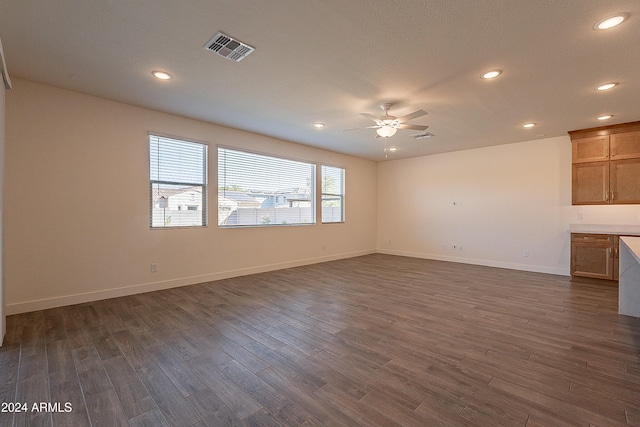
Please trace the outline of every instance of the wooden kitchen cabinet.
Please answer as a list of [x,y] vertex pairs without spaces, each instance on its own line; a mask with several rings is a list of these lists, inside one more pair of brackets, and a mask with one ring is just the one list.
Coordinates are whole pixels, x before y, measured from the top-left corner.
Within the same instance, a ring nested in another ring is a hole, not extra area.
[[576,276],[610,280],[615,280],[614,271],[614,251],[615,239],[617,236],[612,235],[572,233],[571,238],[571,275]]
[[610,161],[609,171],[610,203],[617,203],[640,204],[640,157],[638,158],[630,158],[623,160]]
[[611,204],[640,204],[640,122],[633,122],[624,124],[569,132],[572,142],[572,205]]
[[609,161],[609,154],[610,142],[609,135],[600,135],[598,136],[576,139],[572,145],[572,163],[579,163],[603,161]]
[[609,204],[610,184],[610,166],[609,161],[600,162],[580,163],[572,165],[572,205],[591,204]]
[[636,131],[614,134],[610,134],[610,160],[618,160],[636,158],[640,158],[640,130]]

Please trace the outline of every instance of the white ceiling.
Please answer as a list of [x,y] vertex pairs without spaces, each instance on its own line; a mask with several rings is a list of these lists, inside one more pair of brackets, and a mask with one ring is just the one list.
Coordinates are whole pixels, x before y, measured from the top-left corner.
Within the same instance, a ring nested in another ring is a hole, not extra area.
[[[321,0],[134,0],[0,0],[0,32],[10,75],[132,104],[375,160],[384,160],[384,138],[376,139],[374,129],[343,131],[374,124],[358,113],[381,115],[380,103],[395,102],[392,114],[399,116],[424,108],[429,114],[410,123],[429,125],[434,138],[417,140],[410,137],[417,132],[403,129],[385,142],[400,149],[388,159],[423,155],[565,135],[567,131],[604,125],[594,118],[605,113],[616,115],[606,125],[640,120],[640,0]],[[202,48],[220,30],[256,48],[253,53],[241,62],[232,62]],[[620,26],[607,31],[594,31],[595,21],[618,12],[630,12],[630,18]],[[156,81],[150,74],[155,69],[167,70],[175,77],[169,82]],[[481,80],[480,73],[495,68],[505,70],[502,76],[492,81]],[[606,93],[594,91],[595,85],[616,80],[621,85]],[[321,131],[311,126],[316,120],[327,124]],[[537,122],[533,129],[521,128],[525,122]]]

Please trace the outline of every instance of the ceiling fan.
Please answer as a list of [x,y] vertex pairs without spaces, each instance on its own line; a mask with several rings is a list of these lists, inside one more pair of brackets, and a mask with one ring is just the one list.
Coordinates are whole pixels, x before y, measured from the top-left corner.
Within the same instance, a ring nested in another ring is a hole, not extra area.
[[[422,109],[401,117],[397,117],[389,114],[389,110],[394,105],[390,103],[385,103],[380,106],[384,112],[383,116],[379,118],[369,113],[360,113],[362,116],[372,120],[377,124],[375,125],[357,129],[376,129],[376,138],[381,137],[388,138],[394,135],[398,129],[407,129],[425,131],[429,126],[409,124],[405,123],[410,120],[429,114]],[[355,129],[348,129],[351,130],[357,130]]]

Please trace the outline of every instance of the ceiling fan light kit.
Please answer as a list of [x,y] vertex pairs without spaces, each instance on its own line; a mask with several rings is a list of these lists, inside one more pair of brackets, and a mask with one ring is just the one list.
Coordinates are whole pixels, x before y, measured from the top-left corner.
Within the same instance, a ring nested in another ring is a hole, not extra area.
[[358,129],[376,129],[377,137],[389,138],[395,135],[398,129],[407,129],[424,131],[429,127],[424,125],[416,125],[405,123],[411,120],[429,114],[423,110],[419,110],[401,117],[397,117],[389,114],[389,111],[392,106],[392,103],[385,103],[380,106],[384,112],[384,114],[381,118],[368,113],[361,113],[361,115],[375,122],[376,125]]
[[376,130],[376,132],[378,136],[388,138],[394,135],[397,131],[397,129],[389,125],[384,125]]

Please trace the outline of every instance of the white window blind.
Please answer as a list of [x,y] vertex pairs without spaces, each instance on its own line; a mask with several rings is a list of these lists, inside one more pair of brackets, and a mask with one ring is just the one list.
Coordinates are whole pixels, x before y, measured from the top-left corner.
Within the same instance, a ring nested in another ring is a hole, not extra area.
[[322,223],[344,222],[345,172],[343,168],[321,165],[322,194]]
[[310,224],[315,223],[315,205],[314,201],[315,175],[315,164],[232,149],[218,146],[218,223],[220,227],[291,225]]
[[207,145],[188,141],[179,140],[161,136],[149,135],[151,206],[151,228],[207,226]]

